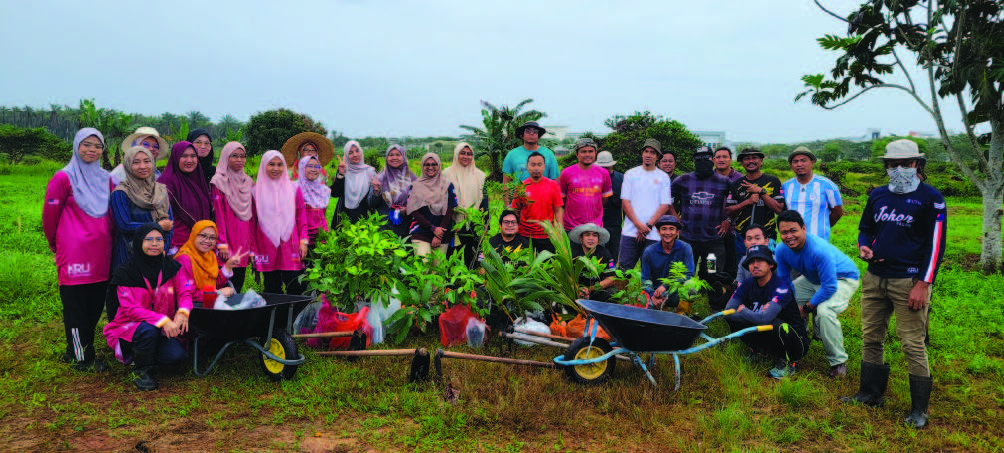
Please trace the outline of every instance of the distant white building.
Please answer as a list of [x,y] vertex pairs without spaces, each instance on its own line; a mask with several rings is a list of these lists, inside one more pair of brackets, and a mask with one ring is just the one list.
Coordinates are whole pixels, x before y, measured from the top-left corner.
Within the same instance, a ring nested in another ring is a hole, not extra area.
[[565,139],[568,133],[569,127],[560,125],[540,125],[547,130],[543,138],[556,140],[561,141]]
[[711,147],[713,149],[727,144],[725,131],[696,131],[690,131],[699,138],[705,146]]

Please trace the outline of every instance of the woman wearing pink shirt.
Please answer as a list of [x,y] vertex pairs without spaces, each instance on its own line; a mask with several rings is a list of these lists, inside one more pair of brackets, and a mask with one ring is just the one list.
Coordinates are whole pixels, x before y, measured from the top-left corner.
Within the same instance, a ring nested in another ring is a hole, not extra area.
[[182,363],[189,358],[181,337],[188,331],[188,319],[193,306],[192,295],[194,288],[191,276],[184,272],[181,264],[165,255],[165,233],[157,223],[147,223],[136,229],[132,257],[115,271],[110,282],[119,305],[115,319],[105,326],[104,335],[109,346],[114,350],[116,358],[126,364],[134,361],[136,377],[133,382],[141,390],[156,390],[157,384],[150,374],[156,364],[171,365]]
[[94,128],[83,128],[76,134],[73,144],[73,154],[69,164],[53,176],[48,185],[42,216],[43,229],[50,248],[55,254],[67,347],[61,359],[80,370],[92,369],[99,372],[107,369],[107,365],[95,356],[94,344],[95,331],[104,303],[109,275],[114,228],[109,209],[109,198],[112,187],[109,173],[100,167],[99,160],[105,146],[102,134]]
[[306,205],[307,232],[310,248],[314,245],[319,232],[329,230],[326,214],[326,210],[331,197],[331,189],[324,184],[321,175],[322,165],[316,156],[305,156],[298,161],[297,172],[300,176],[297,183]]
[[262,157],[254,192],[252,227],[253,236],[252,245],[256,268],[264,274],[264,292],[268,293],[303,294],[306,288],[298,279],[304,268],[302,260],[306,257],[308,250],[307,218],[305,202],[300,188],[289,179],[285,162],[281,153],[270,149]]
[[[216,245],[220,259],[226,261],[238,250],[251,251],[253,206],[252,200],[254,181],[245,173],[246,151],[240,143],[234,141],[226,144],[223,148],[213,177],[211,181],[213,206],[216,218],[218,241]],[[233,268],[234,275],[229,279],[237,292],[242,292],[246,276],[246,269],[250,261],[248,255],[243,255]]]
[[167,187],[171,208],[174,215],[171,243],[168,249],[168,255],[173,256],[181,246],[186,243],[196,222],[213,219],[212,203],[208,184],[203,175],[199,158],[195,146],[189,141],[180,141],[173,146],[166,168],[157,181]]

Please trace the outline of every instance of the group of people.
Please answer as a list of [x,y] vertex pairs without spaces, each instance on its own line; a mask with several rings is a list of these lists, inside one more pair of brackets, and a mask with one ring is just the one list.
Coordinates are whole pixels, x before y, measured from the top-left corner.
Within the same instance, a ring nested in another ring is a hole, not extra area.
[[[265,292],[302,294],[306,289],[298,279],[320,231],[329,230],[326,213],[331,197],[339,199],[330,226],[378,213],[386,216],[385,227],[410,240],[416,253],[460,251],[472,267],[480,249],[476,224],[454,232],[466,209],[487,207],[484,173],[475,166],[473,148],[465,142],[455,146],[453,164],[446,170],[435,152],[422,156],[420,176],[409,169],[406,149],[396,144],[386,149],[382,171],[366,164],[358,141],[346,142],[333,176],[324,169],[335,155],[331,141],[310,131],[291,137],[281,149],[263,153],[256,181],[245,173],[246,150],[238,141],[225,144],[215,160],[211,134],[198,128],[172,147],[152,128],[140,128],[122,142],[123,164],[109,173],[98,164],[106,143],[99,131],[87,127],[76,134],[71,162],[48,183],[42,224],[58,268],[67,345],[63,359],[80,369],[104,370],[107,366],[94,355],[94,331],[104,306],[109,319],[103,335],[119,360],[137,363],[137,388],[157,388],[148,371],[156,364],[185,360],[189,310],[203,303],[203,294],[241,292],[249,264],[263,275]],[[829,242],[830,230],[844,214],[838,186],[812,171],[817,158],[807,147],[796,148],[787,159],[796,176],[785,182],[761,171],[764,154],[753,148],[744,149],[736,156],[744,172],[733,170],[731,148],[702,148],[693,153],[694,172],[676,174],[676,153],[648,138],[639,151],[639,165],[622,174],[612,169],[616,162],[592,140],[580,139],[574,146],[576,164],[560,170],[554,153],[539,142],[546,129],[531,121],[516,129],[524,144],[506,154],[502,170],[523,183],[523,193],[509,201],[499,220],[499,234],[487,241],[497,250],[555,250],[540,222],[551,222],[568,232],[574,255],[599,257],[603,272],[580,279],[582,298],[609,300],[616,267],[633,270],[640,260],[642,284],[652,309],[674,308],[686,314],[692,294],[680,294],[664,282],[676,262],[687,269],[680,281],[697,275],[733,284],[713,307],[735,309],[726,319],[733,329],[771,323],[773,331],[744,336],[751,358],[770,358],[775,379],[791,375],[811,344],[807,326],[810,315],[814,334],[821,340],[834,379],[847,375],[847,358],[839,318],[863,280],[853,262]],[[847,400],[880,405],[890,370],[883,357],[885,331],[894,312],[910,367],[913,427],[925,425],[931,382],[925,347],[929,295],[944,251],[946,203],[936,189],[922,182],[924,159],[912,141],[890,142],[884,159],[891,183],[873,190],[859,225],[859,256],[870,263],[863,282],[862,308],[864,339],[860,392]],[[167,158],[163,174],[154,164]]]

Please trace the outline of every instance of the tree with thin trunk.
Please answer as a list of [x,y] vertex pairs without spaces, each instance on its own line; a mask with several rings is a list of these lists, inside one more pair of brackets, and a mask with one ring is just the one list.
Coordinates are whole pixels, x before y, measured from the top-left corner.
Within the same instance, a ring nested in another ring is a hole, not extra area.
[[475,159],[485,155],[489,156],[489,168],[485,169],[489,180],[502,181],[502,159],[509,150],[519,147],[522,143],[521,138],[515,136],[515,129],[525,122],[530,121],[538,121],[547,115],[537,110],[521,111],[526,105],[532,103],[534,99],[525,99],[512,108],[504,105],[497,107],[486,101],[481,101],[482,107],[481,111],[483,127],[467,125],[459,126],[471,133],[461,137],[466,140],[475,148]]
[[[807,89],[796,97],[796,102],[809,95],[812,103],[827,109],[835,109],[874,89],[889,89],[907,94],[934,120],[940,135],[941,143],[959,169],[981,192],[983,199],[983,235],[980,263],[985,274],[1001,270],[1002,254],[1001,231],[1004,197],[1004,41],[1004,8],[999,0],[869,0],[845,18],[829,10],[815,0],[817,6],[826,13],[848,24],[847,36],[825,35],[817,40],[822,48],[840,53],[828,77],[823,74],[812,74],[801,77]],[[969,163],[953,144],[945,123],[941,102],[955,103],[961,114],[965,135],[976,153],[976,160]],[[905,64],[914,61],[921,68],[924,79],[915,81]],[[902,60],[898,52],[911,55],[913,60]]]

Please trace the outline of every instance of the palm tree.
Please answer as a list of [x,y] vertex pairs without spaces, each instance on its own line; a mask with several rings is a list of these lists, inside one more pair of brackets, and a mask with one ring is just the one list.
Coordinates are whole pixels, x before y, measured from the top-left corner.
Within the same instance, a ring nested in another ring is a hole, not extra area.
[[201,111],[194,110],[186,113],[187,120],[189,124],[189,129],[204,128],[212,124],[210,118],[200,112]]
[[502,160],[504,153],[521,145],[521,139],[515,136],[515,129],[527,121],[536,121],[547,116],[545,113],[535,110],[521,111],[526,105],[532,103],[533,99],[528,98],[522,101],[512,108],[504,105],[497,107],[486,101],[481,101],[482,107],[481,112],[483,120],[483,127],[460,125],[459,127],[470,132],[462,137],[475,146],[475,157],[489,156],[488,179],[495,181],[502,181]]

